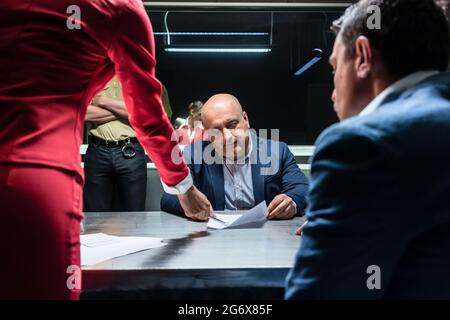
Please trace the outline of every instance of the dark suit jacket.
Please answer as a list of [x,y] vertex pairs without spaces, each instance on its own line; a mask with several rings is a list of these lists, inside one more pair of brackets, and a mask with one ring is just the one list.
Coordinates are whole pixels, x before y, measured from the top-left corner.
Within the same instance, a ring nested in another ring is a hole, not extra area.
[[[281,142],[275,143],[274,141],[258,138],[252,133],[253,148],[252,155],[256,160],[252,165],[252,175],[253,189],[256,205],[264,200],[269,204],[275,196],[282,193],[287,195],[293,199],[297,206],[297,213],[301,215],[306,206],[305,198],[308,190],[308,180],[297,165],[293,155],[286,144]],[[200,159],[200,157],[208,148],[212,150],[212,145],[206,141],[200,141],[186,148],[184,156],[189,166],[194,181],[194,185],[206,196],[215,210],[224,210],[225,206],[225,198],[223,168],[223,164],[207,164],[203,162],[199,164],[194,164],[194,159]],[[184,215],[183,211],[178,200],[177,196],[164,193],[161,202],[161,210],[180,215]],[[214,150],[211,155],[215,157]]]
[[[384,298],[407,299],[450,298],[450,73],[442,73],[425,80],[401,93],[394,93],[387,96],[379,108],[374,113],[364,116],[351,118],[326,130],[317,140],[315,153],[312,158],[311,187],[308,198],[309,206],[306,215],[309,222],[303,232],[302,242],[294,268],[288,276],[286,297],[290,299],[373,299]],[[376,284],[377,266],[380,272],[381,289],[368,289],[371,285]]]

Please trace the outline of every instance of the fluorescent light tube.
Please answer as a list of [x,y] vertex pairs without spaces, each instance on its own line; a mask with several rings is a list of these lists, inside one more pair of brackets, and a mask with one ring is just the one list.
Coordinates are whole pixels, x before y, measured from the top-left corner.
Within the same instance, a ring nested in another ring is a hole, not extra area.
[[298,76],[300,75],[310,68],[315,64],[322,59],[323,51],[320,49],[316,48],[312,50],[313,56],[309,61],[303,66],[297,70],[294,74],[294,76]]
[[294,74],[294,76],[298,76],[302,74],[303,73],[320,60],[322,59],[320,58],[314,57],[307,63],[297,71]]
[[180,36],[266,36],[270,34],[266,32],[155,32],[152,34],[157,35],[161,35]]
[[173,52],[194,53],[264,53],[271,52],[271,48],[180,48],[170,47],[165,49],[166,52]]

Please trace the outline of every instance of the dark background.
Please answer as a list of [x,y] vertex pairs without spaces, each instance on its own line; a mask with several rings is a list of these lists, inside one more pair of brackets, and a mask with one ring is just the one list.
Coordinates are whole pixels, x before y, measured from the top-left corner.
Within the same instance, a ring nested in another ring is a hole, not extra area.
[[[159,10],[148,10],[155,34],[157,66],[157,76],[167,87],[173,111],[173,119],[187,116],[187,107],[190,102],[196,100],[206,101],[213,94],[224,92],[233,94],[238,98],[249,115],[251,126],[256,129],[280,129],[280,139],[292,145],[313,144],[320,132],[331,124],[338,120],[332,108],[331,96],[333,85],[331,69],[328,63],[328,58],[332,50],[334,35],[329,31],[330,23],[343,12],[335,9],[316,11],[271,11],[257,10],[223,11],[217,9],[200,11],[186,10],[170,11],[167,17],[167,25],[170,32],[264,32],[268,35],[256,36],[209,36],[171,35],[171,47],[215,47],[269,47],[273,50],[268,53],[187,53],[167,52],[163,49],[168,47],[164,24],[164,17],[167,11]],[[323,49],[323,59],[313,66],[298,78],[292,74],[302,65],[310,60],[314,48]],[[270,46],[270,34],[273,40]]]

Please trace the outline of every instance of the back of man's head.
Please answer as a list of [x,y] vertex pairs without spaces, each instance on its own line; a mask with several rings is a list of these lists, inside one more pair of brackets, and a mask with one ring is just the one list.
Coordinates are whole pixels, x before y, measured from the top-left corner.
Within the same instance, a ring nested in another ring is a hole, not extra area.
[[[395,76],[402,77],[417,71],[435,69],[442,71],[447,68],[450,54],[450,41],[448,24],[442,9],[432,0],[362,0],[347,9],[343,16],[334,22],[332,28],[335,33],[341,33],[348,55],[353,57],[355,53],[355,40],[360,36],[366,36],[373,47],[379,50],[383,63],[390,74]],[[371,18],[376,18],[378,7],[381,21],[381,29],[374,24],[368,23]]]

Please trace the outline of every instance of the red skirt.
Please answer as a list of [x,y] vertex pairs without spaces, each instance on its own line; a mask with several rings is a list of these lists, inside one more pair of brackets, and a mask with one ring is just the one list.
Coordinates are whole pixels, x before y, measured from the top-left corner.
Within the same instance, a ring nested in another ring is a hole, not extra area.
[[82,219],[82,178],[75,174],[54,168],[34,165],[8,164],[0,164],[0,257],[0,299],[78,299],[81,289],[80,248],[80,223]]

